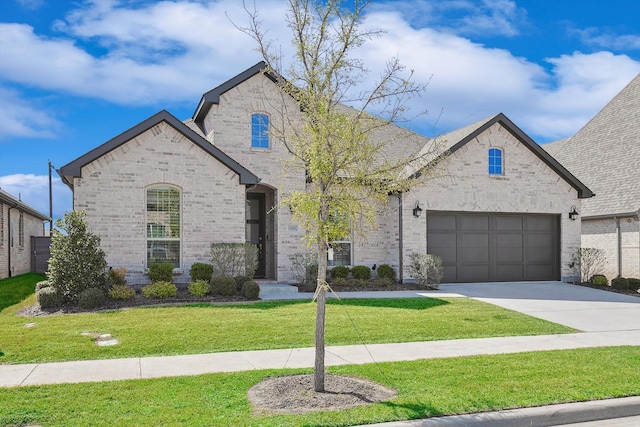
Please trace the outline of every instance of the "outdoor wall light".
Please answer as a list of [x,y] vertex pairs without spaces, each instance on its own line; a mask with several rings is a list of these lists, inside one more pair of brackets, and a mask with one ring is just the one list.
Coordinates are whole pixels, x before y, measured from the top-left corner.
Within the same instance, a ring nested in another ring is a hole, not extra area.
[[571,208],[571,210],[568,215],[571,220],[574,221],[576,220],[579,214],[578,213],[574,204]]
[[413,209],[413,214],[416,218],[420,217],[421,214],[423,210],[421,209],[419,205],[419,201],[416,201],[415,206]]

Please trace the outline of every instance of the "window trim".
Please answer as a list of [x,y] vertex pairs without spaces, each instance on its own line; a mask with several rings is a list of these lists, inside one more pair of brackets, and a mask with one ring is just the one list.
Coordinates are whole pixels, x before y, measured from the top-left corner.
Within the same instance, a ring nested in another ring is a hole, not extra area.
[[[487,154],[488,170],[488,174],[491,176],[504,176],[504,149],[497,147],[490,147]],[[496,159],[499,159],[499,164],[496,164]],[[495,170],[499,167],[498,171]]]
[[[180,269],[183,264],[183,253],[182,255],[183,243],[182,239],[183,233],[183,226],[182,222],[183,214],[183,192],[181,187],[167,183],[156,183],[145,187],[144,191],[145,209],[145,224],[144,228],[145,248],[145,260],[144,262],[145,268],[149,268],[149,242],[178,242],[178,247],[177,254],[178,258],[177,263],[177,267],[174,263],[174,269]],[[149,211],[149,191],[158,189],[176,190],[178,193],[178,233],[178,237],[157,237],[149,236],[149,226],[153,224],[159,224],[155,222],[149,222],[149,212],[165,212],[163,211]]]
[[18,224],[19,236],[19,249],[23,249],[25,245],[25,239],[24,218],[24,213],[20,211],[19,216]]
[[[269,133],[270,125],[270,115],[264,112],[255,112],[251,114],[251,149],[260,150],[270,150],[270,137]],[[262,122],[266,120],[266,124]]]

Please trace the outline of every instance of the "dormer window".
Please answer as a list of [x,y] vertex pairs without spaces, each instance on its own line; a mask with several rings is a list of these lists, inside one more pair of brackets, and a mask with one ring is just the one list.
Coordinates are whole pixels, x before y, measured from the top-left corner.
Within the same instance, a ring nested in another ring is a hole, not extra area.
[[489,175],[503,175],[503,153],[502,149],[498,148],[490,148],[488,152],[488,171]]
[[262,113],[254,113],[251,117],[251,147],[259,149],[269,149],[269,115]]

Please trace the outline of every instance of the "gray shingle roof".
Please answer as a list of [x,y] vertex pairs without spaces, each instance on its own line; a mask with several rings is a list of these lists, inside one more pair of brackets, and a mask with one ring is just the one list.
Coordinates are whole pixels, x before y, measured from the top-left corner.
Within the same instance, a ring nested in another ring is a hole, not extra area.
[[574,136],[570,138],[544,145],[545,150],[560,161],[583,182],[597,194],[594,198],[583,201],[582,210],[583,217],[628,213],[640,211],[640,75],[638,75]]
[[0,189],[0,202],[12,206],[14,206],[20,210],[32,216],[45,221],[49,221],[50,220],[49,216],[43,214],[16,198],[4,190]]

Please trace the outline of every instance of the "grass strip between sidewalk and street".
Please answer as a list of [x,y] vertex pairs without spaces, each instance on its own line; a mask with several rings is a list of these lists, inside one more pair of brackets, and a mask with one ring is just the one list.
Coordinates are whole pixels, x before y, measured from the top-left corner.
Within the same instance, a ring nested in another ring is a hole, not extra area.
[[[23,317],[16,315],[20,308],[36,302],[32,294],[19,304],[4,309],[0,314],[0,363],[26,363],[206,353],[234,351],[310,347],[314,346],[315,320],[315,303],[307,301],[269,301],[243,304],[221,305],[197,304],[182,306],[135,308],[102,312],[33,317]],[[444,340],[457,339],[571,333],[573,329],[468,298],[411,298],[407,299],[348,299],[328,301],[326,320],[326,345],[339,345]],[[81,333],[110,334],[120,342],[117,346],[98,347],[91,337]],[[8,284],[6,279],[0,282],[0,289]]]
[[613,347],[439,359],[332,367],[328,373],[365,377],[397,390],[398,396],[390,401],[347,410],[318,412],[301,415],[274,415],[254,413],[247,397],[248,389],[269,376],[311,372],[307,370],[274,370],[147,380],[139,380],[0,389],[0,425],[93,426],[129,425],[144,426],[214,425],[219,426],[342,426],[544,405],[549,404],[620,397],[640,394],[640,377],[637,372],[640,361],[640,347]]

